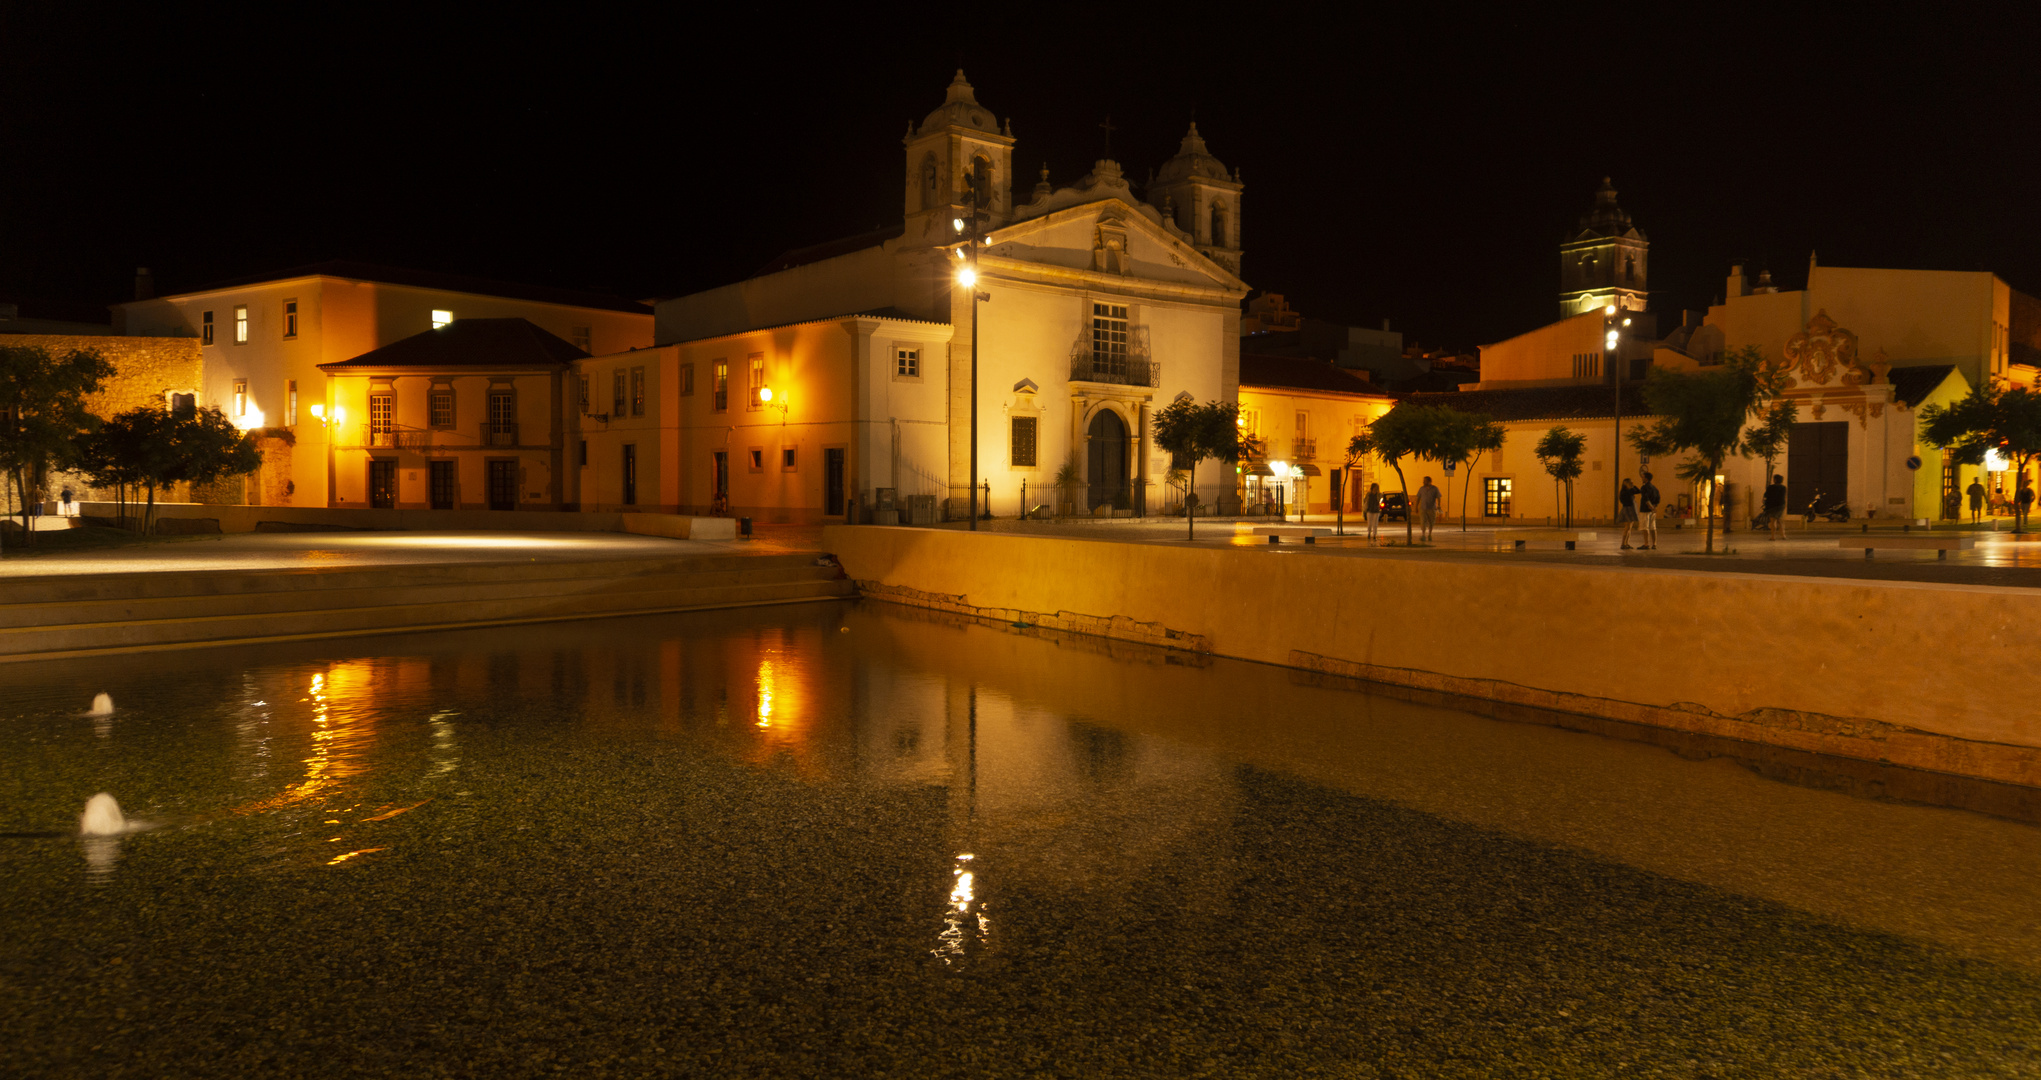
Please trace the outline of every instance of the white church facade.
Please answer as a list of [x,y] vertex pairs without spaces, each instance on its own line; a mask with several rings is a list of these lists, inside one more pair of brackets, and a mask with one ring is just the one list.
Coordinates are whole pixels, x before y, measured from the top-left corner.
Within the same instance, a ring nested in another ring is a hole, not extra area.
[[[959,71],[941,104],[904,136],[903,216],[897,226],[789,253],[746,280],[655,304],[654,347],[580,361],[586,391],[576,417],[580,464],[573,500],[589,511],[623,508],[752,516],[764,521],[867,520],[964,517],[973,485],[997,517],[1067,501],[1079,512],[1159,509],[1170,460],[1152,443],[1153,412],[1177,398],[1233,401],[1238,393],[1242,182],[1209,153],[1195,126],[1139,196],[1117,162],[1102,159],[1071,185],[1052,185],[1045,167],[1024,200],[1016,193],[1011,122],[998,122]],[[958,229],[974,181],[989,197],[975,288],[961,286]],[[1210,467],[1200,470],[1200,499],[1225,504],[1236,498],[1233,480]],[[977,356],[977,474],[970,472],[974,319]],[[1058,489],[1057,474],[1068,462],[1078,483]]]

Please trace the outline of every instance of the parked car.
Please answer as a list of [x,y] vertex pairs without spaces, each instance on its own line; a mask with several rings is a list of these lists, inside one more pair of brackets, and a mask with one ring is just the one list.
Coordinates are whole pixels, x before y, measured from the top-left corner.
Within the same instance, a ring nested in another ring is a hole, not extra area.
[[1382,513],[1384,521],[1402,521],[1408,518],[1407,498],[1403,492],[1392,492],[1382,495]]

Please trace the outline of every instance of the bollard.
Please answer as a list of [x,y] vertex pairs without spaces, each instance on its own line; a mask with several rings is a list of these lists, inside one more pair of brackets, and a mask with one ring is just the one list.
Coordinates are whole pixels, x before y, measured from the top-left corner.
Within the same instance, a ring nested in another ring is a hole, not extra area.
[[752,538],[752,519],[749,517],[741,517],[738,519],[739,525],[739,537],[742,539],[748,539]]

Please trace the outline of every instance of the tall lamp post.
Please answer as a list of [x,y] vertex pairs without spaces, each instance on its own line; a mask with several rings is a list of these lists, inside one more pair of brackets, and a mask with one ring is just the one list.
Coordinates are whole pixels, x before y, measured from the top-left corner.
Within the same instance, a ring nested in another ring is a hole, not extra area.
[[953,219],[953,227],[960,237],[961,247],[955,253],[964,264],[956,276],[956,282],[970,292],[971,354],[969,431],[969,529],[976,532],[979,517],[978,346],[978,318],[976,306],[979,301],[991,299],[989,294],[978,289],[978,262],[980,249],[988,242],[984,237],[983,226],[990,218],[984,207],[990,202],[979,190],[979,177],[974,174],[966,177],[966,207],[964,215]]

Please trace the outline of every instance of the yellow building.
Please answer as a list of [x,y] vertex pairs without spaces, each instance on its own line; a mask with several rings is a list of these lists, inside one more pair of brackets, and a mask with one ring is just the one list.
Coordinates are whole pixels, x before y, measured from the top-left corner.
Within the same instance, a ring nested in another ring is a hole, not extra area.
[[1365,379],[1322,360],[1244,354],[1241,358],[1239,399],[1241,433],[1255,438],[1263,452],[1241,463],[1243,505],[1250,512],[1271,512],[1278,502],[1289,512],[1331,513],[1343,493],[1346,510],[1355,512],[1379,462],[1359,462],[1353,476],[1345,470],[1346,449],[1353,437],[1394,405],[1396,398],[1374,389]]
[[322,458],[298,457],[301,466],[321,464],[333,506],[401,509],[558,510],[568,503],[568,382],[574,362],[586,356],[577,347],[522,318],[463,318],[340,362],[318,365],[324,377],[321,400],[307,404],[301,426],[321,429]]

